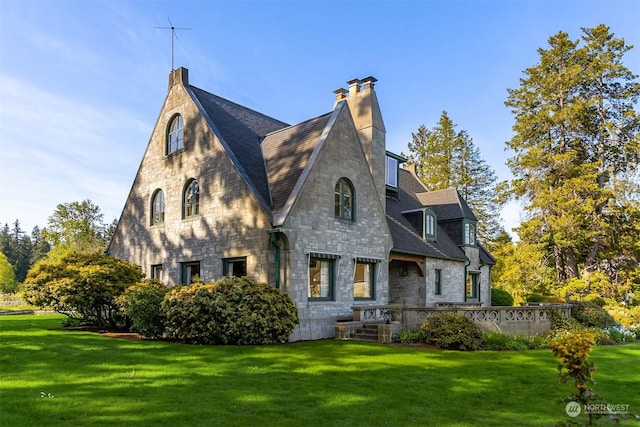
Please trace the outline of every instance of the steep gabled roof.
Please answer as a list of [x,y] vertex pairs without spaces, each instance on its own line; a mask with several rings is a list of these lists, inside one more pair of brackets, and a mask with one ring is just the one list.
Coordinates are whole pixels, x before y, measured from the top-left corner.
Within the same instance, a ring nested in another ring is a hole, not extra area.
[[204,111],[205,117],[209,125],[221,140],[239,171],[249,186],[254,188],[263,203],[267,207],[271,205],[271,198],[265,163],[260,146],[261,141],[264,136],[270,133],[289,126],[288,124],[207,92],[189,84],[189,88]]
[[296,125],[285,128],[269,134],[265,137],[261,145],[264,158],[266,163],[267,173],[271,190],[272,210],[275,218],[284,207],[319,141],[332,114],[331,112]]
[[439,221],[444,221],[462,219],[469,219],[477,221],[477,219],[464,199],[455,188],[448,188],[448,189],[433,191],[419,193],[416,195],[419,201],[425,206],[431,207],[435,212]]
[[438,226],[436,241],[424,240],[403,214],[403,212],[424,208],[424,204],[419,200],[417,190],[422,192],[426,189],[415,176],[405,169],[399,169],[399,185],[397,197],[387,198],[386,203],[387,220],[393,241],[393,251],[413,254],[436,258],[464,261],[469,260],[464,253],[446,233],[442,228]]

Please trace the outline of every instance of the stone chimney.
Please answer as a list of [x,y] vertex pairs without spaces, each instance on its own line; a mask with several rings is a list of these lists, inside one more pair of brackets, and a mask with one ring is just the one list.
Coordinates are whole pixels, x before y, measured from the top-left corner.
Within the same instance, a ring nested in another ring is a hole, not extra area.
[[[348,92],[342,88],[335,92],[341,100],[346,99],[350,111],[356,128],[378,192],[383,208],[386,202],[385,168],[386,156],[386,131],[376,94],[374,90],[376,80],[372,75],[361,79],[354,79],[347,82],[349,88]],[[340,101],[336,97],[336,104]]]
[[176,84],[182,84],[184,87],[189,85],[188,73],[188,69],[183,67],[179,67],[178,69],[172,71],[169,76],[169,89]]

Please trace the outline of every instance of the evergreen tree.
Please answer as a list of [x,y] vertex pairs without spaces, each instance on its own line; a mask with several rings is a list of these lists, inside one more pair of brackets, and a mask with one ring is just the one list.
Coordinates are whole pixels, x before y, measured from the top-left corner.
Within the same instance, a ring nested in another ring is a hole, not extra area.
[[447,112],[443,111],[437,125],[429,130],[422,124],[416,133],[412,133],[412,141],[408,145],[410,153],[408,157],[410,162],[416,165],[416,173],[429,190],[439,190],[453,187],[457,188],[474,212],[478,220],[478,232],[482,240],[490,242],[497,238],[502,230],[499,218],[501,203],[497,196],[496,182],[497,178],[494,172],[481,157],[479,149],[475,146],[467,131],[456,131],[456,125],[448,116]]
[[45,258],[51,249],[51,247],[42,235],[39,227],[35,226],[32,231],[31,236],[32,248],[30,258],[30,266],[32,266],[41,259]]
[[579,40],[571,40],[566,32],[560,32],[548,39],[549,48],[538,50],[540,63],[525,70],[518,89],[509,89],[506,104],[515,115],[514,136],[506,145],[516,154],[507,162],[515,178],[511,183],[512,194],[528,203],[526,207],[530,219],[521,224],[519,234],[524,243],[539,246],[552,260],[558,282],[580,277],[581,271],[587,274],[602,267],[616,253],[626,253],[637,261],[638,249],[623,242],[623,231],[637,236],[636,208],[626,202],[613,183],[638,167],[638,132],[640,128],[640,118],[633,108],[640,94],[640,85],[634,80],[638,77],[622,65],[622,57],[631,47],[613,35],[605,25],[591,29],[583,29],[582,47]]

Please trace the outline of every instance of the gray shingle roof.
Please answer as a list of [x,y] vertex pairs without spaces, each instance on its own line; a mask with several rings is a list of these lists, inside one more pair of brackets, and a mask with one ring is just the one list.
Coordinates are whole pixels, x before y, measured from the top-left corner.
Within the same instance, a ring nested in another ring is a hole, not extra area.
[[437,231],[437,238],[435,242],[425,240],[409,222],[402,212],[418,209],[425,207],[418,197],[426,188],[407,170],[399,169],[399,185],[397,198],[388,197],[386,201],[387,221],[393,240],[393,251],[408,253],[432,257],[466,261],[467,257],[464,253],[439,225]]
[[271,188],[272,208],[274,216],[283,208],[316,146],[320,140],[321,135],[331,116],[331,112],[296,125],[285,128],[269,134],[264,139],[261,145],[267,169],[267,174]]
[[423,192],[416,195],[419,201],[425,206],[431,207],[435,212],[439,221],[455,220],[465,218],[477,221],[476,217],[464,199],[454,187],[442,190]]
[[262,138],[269,133],[289,126],[288,124],[255,111],[190,85],[191,90],[210,118],[213,125],[242,167],[240,174],[246,173],[245,177],[256,190],[267,206],[271,205],[271,199],[265,163],[260,146]]

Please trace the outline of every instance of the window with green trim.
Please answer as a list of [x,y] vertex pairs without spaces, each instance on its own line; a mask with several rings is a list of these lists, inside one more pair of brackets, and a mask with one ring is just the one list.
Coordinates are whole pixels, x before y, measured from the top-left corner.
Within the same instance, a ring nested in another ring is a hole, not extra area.
[[435,295],[441,295],[442,293],[442,283],[441,281],[442,277],[442,273],[441,269],[435,269]]
[[166,142],[165,153],[168,155],[183,149],[184,147],[184,122],[182,117],[179,113],[171,119],[167,128]]
[[424,210],[424,238],[428,240],[436,240],[436,232],[437,224],[436,217],[434,212],[430,210]]
[[186,284],[187,285],[192,283],[196,278],[200,278],[200,264],[199,260],[194,262],[187,262],[181,263],[181,280],[182,284]]
[[395,158],[387,155],[386,160],[386,175],[385,182],[387,186],[394,188],[394,189],[398,187],[398,173],[399,161]]
[[229,258],[223,260],[223,275],[231,277],[242,277],[247,276],[247,264],[246,257],[239,257],[237,258]]
[[464,244],[466,245],[475,246],[476,244],[476,228],[474,224],[468,222],[464,224]]
[[333,300],[334,284],[334,278],[335,260],[333,259],[319,258],[311,256],[309,262],[309,300]]
[[164,223],[165,213],[165,198],[164,193],[161,189],[157,189],[154,193],[152,197],[151,208],[151,225],[158,225]]
[[354,207],[355,203],[354,198],[354,190],[350,181],[345,178],[340,178],[335,185],[335,217],[344,220],[354,221]]
[[477,299],[478,297],[479,291],[480,275],[477,273],[468,273],[467,277],[466,288],[466,299]]
[[158,264],[154,265],[151,265],[151,278],[153,279],[157,279],[161,281],[162,281],[163,277],[163,269],[162,264]]
[[190,218],[199,215],[199,185],[197,180],[192,179],[187,182],[183,195],[183,210],[182,215],[183,219]]
[[368,262],[356,261],[354,279],[354,299],[365,299],[370,300],[375,298],[375,270],[376,264]]

